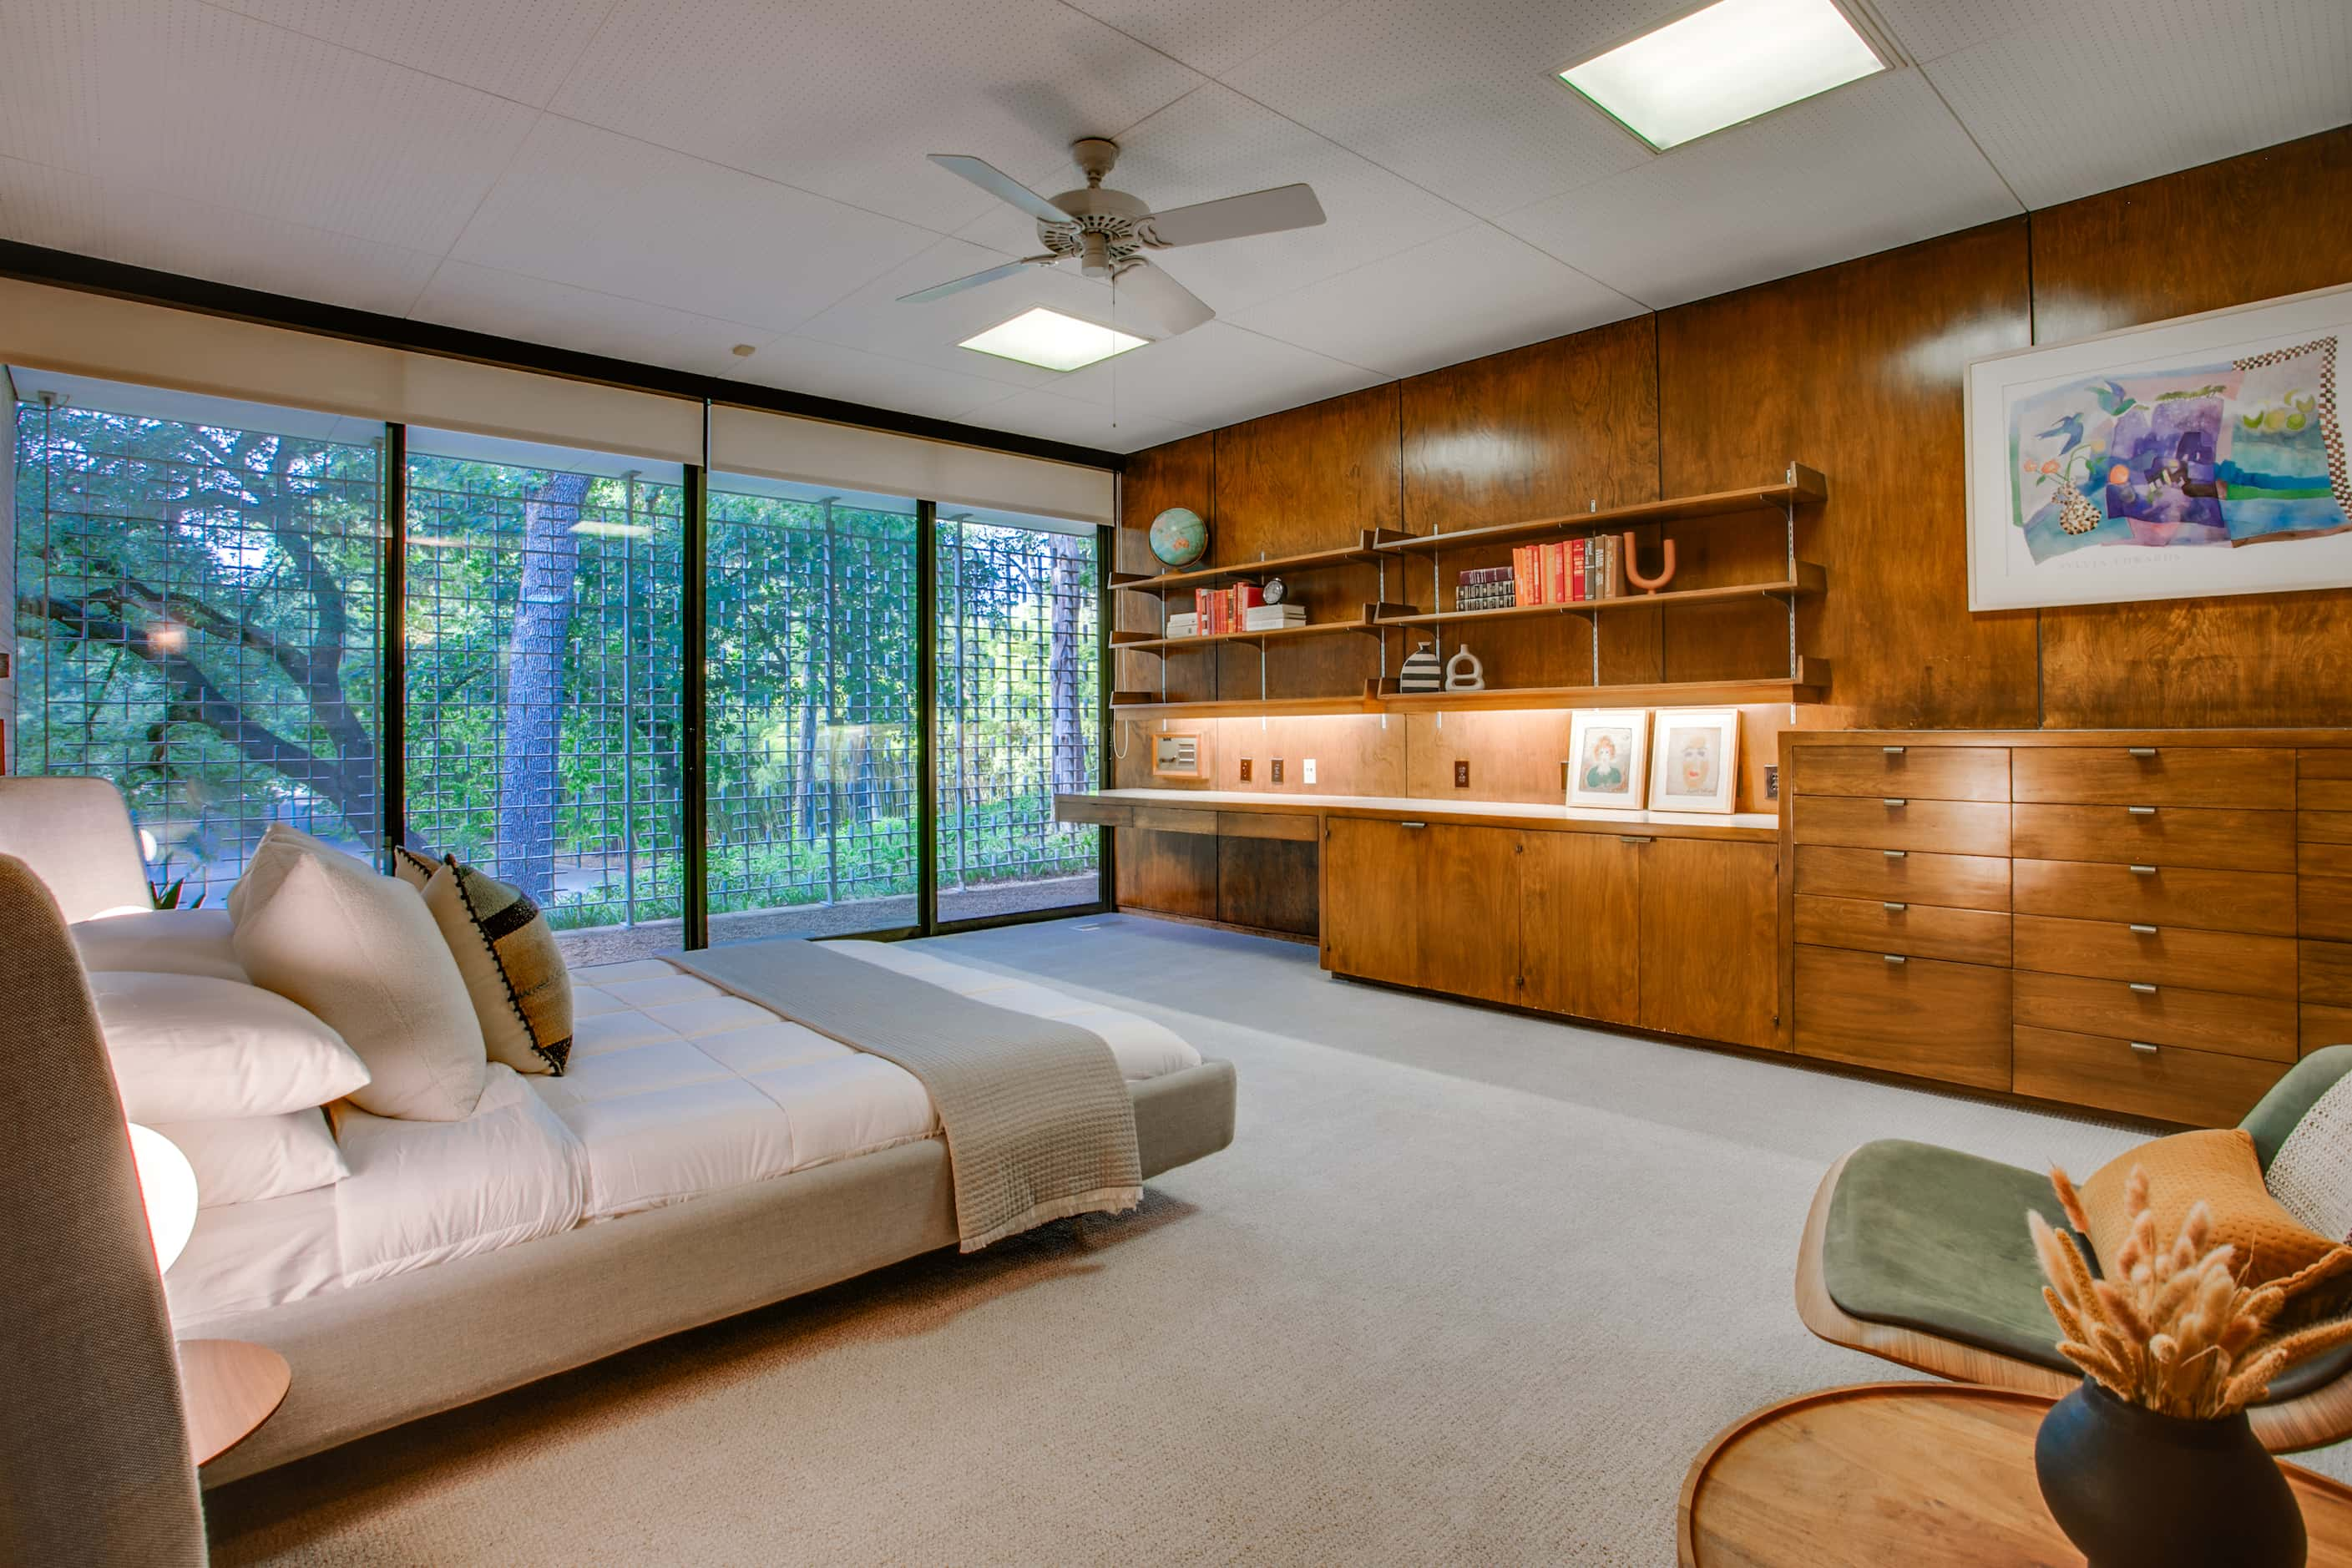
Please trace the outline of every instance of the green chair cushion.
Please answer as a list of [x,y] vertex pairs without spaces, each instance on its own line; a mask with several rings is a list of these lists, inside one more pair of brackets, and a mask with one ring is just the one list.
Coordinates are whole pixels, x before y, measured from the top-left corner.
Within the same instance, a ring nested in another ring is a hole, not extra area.
[[2352,1068],[2352,1045],[2336,1045],[2310,1053],[2282,1077],[2239,1124],[2254,1141],[2259,1162],[2265,1172],[2296,1125],[2326,1092]]

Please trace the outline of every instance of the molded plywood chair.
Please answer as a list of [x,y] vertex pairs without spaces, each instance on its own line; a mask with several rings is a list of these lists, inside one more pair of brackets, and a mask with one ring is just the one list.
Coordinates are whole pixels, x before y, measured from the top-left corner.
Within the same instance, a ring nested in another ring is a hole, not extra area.
[[[2031,1208],[2062,1227],[2065,1222],[2044,1174],[1924,1143],[1890,1140],[1862,1145],[1839,1160],[1822,1180],[1807,1219],[1796,1278],[1798,1312],[1808,1328],[1823,1340],[1949,1379],[2062,1395],[2082,1377],[2055,1352],[2056,1331],[2040,1294],[2041,1280],[2023,1215]],[[2273,1452],[2291,1452],[2341,1441],[2352,1433],[2352,1348],[2297,1366],[2273,1384],[2270,1400],[2250,1413],[2254,1431]],[[2324,1092],[2352,1068],[2352,1044],[2313,1052],[2287,1073],[2242,1121],[2265,1170],[2291,1131]]]
[[0,1189],[8,1194],[7,1224],[0,1225],[0,1275],[7,1298],[0,1317],[0,1363],[8,1369],[7,1396],[0,1401],[0,1563],[55,1565],[144,1564],[201,1568],[207,1552],[171,1326],[125,1121],[89,987],[57,901],[23,859],[0,854],[0,927],[9,940],[9,1136],[0,1140]]

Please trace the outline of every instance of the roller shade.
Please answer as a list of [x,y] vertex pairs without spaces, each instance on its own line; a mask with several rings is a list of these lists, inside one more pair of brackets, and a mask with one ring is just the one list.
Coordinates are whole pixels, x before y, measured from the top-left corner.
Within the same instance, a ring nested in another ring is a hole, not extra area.
[[104,380],[143,384],[246,401],[285,405],[371,420],[425,425],[523,440],[691,463],[701,461],[700,402],[404,351],[14,279],[0,279],[0,362]]
[[714,472],[748,474],[805,484],[929,499],[946,508],[989,509],[1095,525],[1115,521],[1116,476],[1104,470],[880,431],[720,405],[711,410],[710,466]]

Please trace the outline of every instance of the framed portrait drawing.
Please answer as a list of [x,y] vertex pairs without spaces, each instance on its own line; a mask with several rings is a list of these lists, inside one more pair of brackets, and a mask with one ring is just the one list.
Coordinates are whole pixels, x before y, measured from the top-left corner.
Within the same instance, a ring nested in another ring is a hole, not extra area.
[[1641,809],[1645,805],[1650,714],[1646,709],[1626,710],[1577,710],[1571,715],[1570,751],[1566,798],[1569,806]]
[[1653,718],[1653,748],[1648,802],[1651,810],[1727,814],[1734,810],[1739,756],[1739,711],[1736,709],[1657,710]]
[[1969,608],[1976,611],[2326,588],[2352,584],[2352,468],[2340,420],[2343,364],[2352,350],[2352,284],[1970,361],[1965,412]]

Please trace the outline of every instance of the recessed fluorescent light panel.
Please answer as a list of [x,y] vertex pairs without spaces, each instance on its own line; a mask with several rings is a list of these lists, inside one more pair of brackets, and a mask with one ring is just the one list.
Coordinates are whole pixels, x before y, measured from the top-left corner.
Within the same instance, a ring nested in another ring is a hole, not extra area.
[[1143,345],[1148,340],[1038,306],[960,342],[960,347],[1058,372],[1074,371]]
[[1718,0],[1559,74],[1559,78],[1654,149],[1661,152],[1887,68],[1888,65],[1833,0]]

